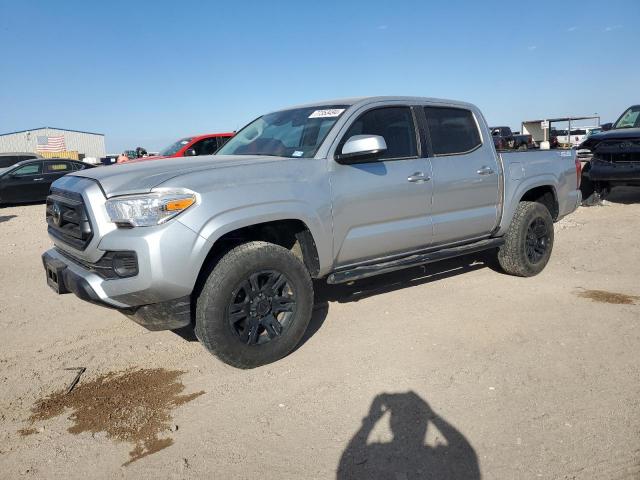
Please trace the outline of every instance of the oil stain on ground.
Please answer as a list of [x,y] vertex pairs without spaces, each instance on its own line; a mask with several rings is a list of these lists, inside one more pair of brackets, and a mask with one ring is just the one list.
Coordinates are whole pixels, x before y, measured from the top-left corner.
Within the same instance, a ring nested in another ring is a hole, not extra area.
[[585,290],[577,293],[578,296],[592,300],[600,303],[619,304],[635,304],[637,300],[640,300],[640,296],[635,296],[612,292],[601,290]]
[[186,372],[161,369],[130,369],[123,371],[104,374],[86,383],[81,383],[68,394],[62,390],[38,401],[34,406],[29,420],[33,423],[62,415],[67,408],[73,410],[69,418],[74,424],[67,430],[75,435],[84,432],[105,432],[109,438],[134,444],[126,465],[161,450],[173,444],[172,438],[159,438],[170,429],[171,410],[196,398],[204,393],[203,391],[185,395],[181,395],[185,387],[179,379]]

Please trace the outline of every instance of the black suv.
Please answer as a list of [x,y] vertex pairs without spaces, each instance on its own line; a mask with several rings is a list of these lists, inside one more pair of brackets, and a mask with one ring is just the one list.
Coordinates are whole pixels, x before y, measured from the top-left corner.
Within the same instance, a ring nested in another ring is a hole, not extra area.
[[590,161],[583,169],[581,188],[583,197],[586,202],[605,197],[613,187],[626,185],[633,186],[640,186],[640,105],[634,105],[627,109],[614,124],[606,124],[602,125],[604,131],[588,137],[578,148],[591,150],[593,156]]

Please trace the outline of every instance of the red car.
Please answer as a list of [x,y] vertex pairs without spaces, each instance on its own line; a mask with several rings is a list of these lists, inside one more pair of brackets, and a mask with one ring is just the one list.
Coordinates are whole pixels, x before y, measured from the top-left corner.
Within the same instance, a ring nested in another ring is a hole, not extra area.
[[159,155],[146,157],[130,160],[128,163],[159,159],[195,156],[212,154],[234,135],[234,133],[215,133],[213,134],[208,134],[182,138],[161,151]]

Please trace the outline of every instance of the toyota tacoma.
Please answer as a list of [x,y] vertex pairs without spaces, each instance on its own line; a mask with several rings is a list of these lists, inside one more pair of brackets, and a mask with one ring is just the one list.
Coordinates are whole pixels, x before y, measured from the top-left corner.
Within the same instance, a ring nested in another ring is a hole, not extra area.
[[59,294],[73,293],[81,299],[119,310],[150,330],[173,329],[193,325],[200,343],[223,361],[236,367],[250,368],[278,360],[293,350],[308,327],[314,304],[313,278],[337,284],[476,252],[488,253],[509,274],[526,277],[541,273],[550,258],[554,240],[554,222],[575,210],[581,201],[575,153],[542,151],[497,153],[487,124],[479,109],[470,103],[414,97],[373,97],[315,103],[269,113],[249,123],[212,156],[139,163],[74,172],[53,183],[47,202],[46,222],[54,246],[42,256],[48,284]]

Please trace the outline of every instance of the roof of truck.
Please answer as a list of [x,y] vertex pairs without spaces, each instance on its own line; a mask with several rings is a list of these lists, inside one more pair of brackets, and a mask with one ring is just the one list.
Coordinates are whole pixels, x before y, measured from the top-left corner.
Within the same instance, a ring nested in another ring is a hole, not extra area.
[[371,96],[367,97],[355,97],[320,101],[297,105],[277,110],[277,111],[286,110],[297,108],[306,108],[319,106],[338,105],[347,105],[352,106],[357,105],[362,105],[379,102],[396,101],[411,103],[414,102],[424,102],[448,104],[469,107],[473,107],[473,105],[469,103],[455,100],[425,97],[407,96]]

